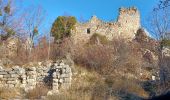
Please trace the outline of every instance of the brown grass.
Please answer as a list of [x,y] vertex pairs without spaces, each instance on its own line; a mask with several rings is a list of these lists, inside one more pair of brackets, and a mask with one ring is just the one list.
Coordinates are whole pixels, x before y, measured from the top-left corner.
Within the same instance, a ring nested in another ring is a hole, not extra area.
[[26,94],[26,98],[29,99],[41,99],[41,96],[46,96],[48,91],[50,90],[45,86],[44,85],[40,85],[38,86],[32,90],[31,90]]
[[5,100],[9,99],[13,99],[17,96],[19,96],[19,94],[17,93],[22,92],[18,90],[20,89],[12,88],[2,87],[4,88],[0,88],[0,99],[5,99]]

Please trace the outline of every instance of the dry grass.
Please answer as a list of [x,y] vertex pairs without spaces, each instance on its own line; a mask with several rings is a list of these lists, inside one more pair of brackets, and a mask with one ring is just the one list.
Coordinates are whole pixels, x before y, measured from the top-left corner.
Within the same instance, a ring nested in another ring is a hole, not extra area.
[[5,88],[0,88],[0,99],[5,99],[5,100],[9,99],[13,99],[21,95],[18,93],[21,92],[19,89],[14,88],[10,88],[4,87]]
[[42,96],[46,96],[48,91],[50,90],[45,86],[44,85],[40,85],[38,86],[32,90],[31,90],[26,94],[26,98],[29,99],[41,99]]
[[77,66],[76,69],[77,72],[73,77],[72,85],[69,90],[60,90],[60,94],[58,95],[49,96],[48,99],[49,100],[105,100],[103,99],[112,100],[119,100],[125,96],[129,95],[130,93],[132,97],[142,97],[144,98],[148,96],[148,95],[136,80],[132,79],[123,78],[119,75],[114,75],[114,72],[112,76],[103,76],[98,73],[95,71],[90,71],[86,69],[79,66]]

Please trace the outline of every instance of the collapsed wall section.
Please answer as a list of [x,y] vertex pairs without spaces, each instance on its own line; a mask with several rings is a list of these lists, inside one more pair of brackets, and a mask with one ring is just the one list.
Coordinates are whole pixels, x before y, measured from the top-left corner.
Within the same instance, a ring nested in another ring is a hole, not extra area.
[[30,90],[34,88],[38,85],[44,84],[45,85],[49,86],[51,89],[52,90],[58,91],[61,88],[66,89],[70,87],[72,78],[72,72],[70,66],[65,64],[66,63],[61,62],[57,62],[52,64],[51,63],[46,66],[42,66],[42,65],[35,67],[30,67],[24,68],[17,66],[15,66],[11,68],[6,68],[0,67],[0,87],[17,88],[22,88],[26,91]]

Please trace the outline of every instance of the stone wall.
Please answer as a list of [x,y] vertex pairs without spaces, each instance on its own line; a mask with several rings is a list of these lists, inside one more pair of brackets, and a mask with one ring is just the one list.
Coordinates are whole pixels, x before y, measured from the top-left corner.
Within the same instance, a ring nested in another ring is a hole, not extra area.
[[50,63],[47,65],[42,65],[40,64],[35,67],[29,67],[29,66],[25,68],[19,67],[20,66],[15,66],[11,68],[6,68],[0,67],[0,87],[5,87],[14,88],[14,87],[18,88],[22,88],[26,91],[30,90],[36,87],[36,85],[43,84],[47,85],[47,86],[51,87],[52,90],[57,91],[61,88],[67,88],[71,85],[72,73],[70,66],[65,64],[61,61],[61,62],[54,63]]
[[86,42],[94,33],[98,33],[99,34],[104,35],[110,40],[114,39],[112,38],[117,38],[119,37],[128,39],[132,39],[135,35],[135,34],[140,27],[140,14],[136,7],[132,7],[130,8],[120,8],[119,10],[119,14],[118,18],[116,22],[105,22],[99,19],[95,16],[92,17],[88,22],[84,23],[77,23],[76,26],[75,30],[72,31],[73,35],[74,33],[73,37],[76,43]]

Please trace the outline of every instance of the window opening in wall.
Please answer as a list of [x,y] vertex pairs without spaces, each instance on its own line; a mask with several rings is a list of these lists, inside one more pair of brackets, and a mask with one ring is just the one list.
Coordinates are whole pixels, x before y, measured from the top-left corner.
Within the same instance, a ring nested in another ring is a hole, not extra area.
[[87,29],[87,34],[90,34],[90,28]]

